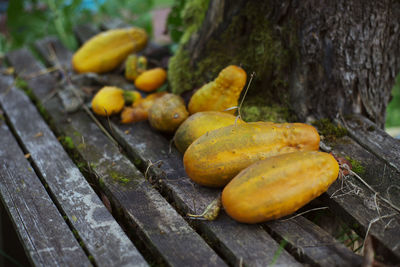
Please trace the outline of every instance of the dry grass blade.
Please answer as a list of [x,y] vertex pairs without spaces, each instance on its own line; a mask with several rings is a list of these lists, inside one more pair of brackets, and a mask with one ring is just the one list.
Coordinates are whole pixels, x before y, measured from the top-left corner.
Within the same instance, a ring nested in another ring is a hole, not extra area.
[[291,220],[295,218],[303,215],[313,211],[328,209],[328,207],[318,207],[320,208],[315,208],[302,212],[291,217],[286,219],[278,220],[281,222],[283,222]]
[[206,220],[211,221],[215,220],[218,216],[222,205],[221,198],[221,194],[219,194],[218,197],[213,200],[206,208],[203,213],[198,215],[196,214],[192,214],[188,213],[187,216],[191,219]]
[[348,171],[362,183],[378,197],[379,199],[387,204],[398,212],[400,213],[400,208],[395,205],[390,201],[387,199],[383,197],[374,189],[366,182],[356,173],[349,168],[347,168]]
[[239,115],[240,119],[242,119],[241,112],[241,108],[245,98],[246,98],[247,93],[249,89],[255,75],[255,72],[252,72],[250,79],[245,91],[242,99],[239,105],[238,110],[238,117]]

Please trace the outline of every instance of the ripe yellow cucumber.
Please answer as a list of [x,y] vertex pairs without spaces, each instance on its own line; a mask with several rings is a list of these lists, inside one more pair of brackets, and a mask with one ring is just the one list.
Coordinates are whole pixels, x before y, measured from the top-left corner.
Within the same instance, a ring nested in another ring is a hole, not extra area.
[[86,42],[84,44],[73,56],[72,63],[74,70],[79,73],[93,72],[98,73],[103,73],[111,70],[115,68],[124,61],[129,54],[143,49],[147,43],[147,34],[143,29],[135,27],[118,29],[109,30],[96,35]]
[[306,151],[304,152],[296,152],[275,156],[255,163],[240,172],[236,177],[232,179],[224,189],[222,195],[222,203],[227,214],[237,221],[245,223],[257,223],[279,218],[291,214],[327,190],[330,185],[335,181],[338,176],[339,170],[339,165],[332,155],[327,153],[314,151]]
[[239,119],[237,121],[236,116],[225,112],[211,111],[206,111],[204,112],[199,112],[192,115],[181,124],[177,130],[174,137],[174,141],[175,145],[180,152],[184,153],[191,143],[204,134],[210,131],[237,123],[242,123],[243,121]]
[[184,155],[183,161],[185,169],[189,177],[198,184],[214,187],[221,187],[225,185],[236,175],[243,169],[255,162],[271,156],[297,151],[318,150],[320,138],[315,128],[309,125],[301,123],[284,123],[280,124],[267,122],[255,122],[253,123],[245,123],[228,126],[212,131],[200,137],[189,146]]

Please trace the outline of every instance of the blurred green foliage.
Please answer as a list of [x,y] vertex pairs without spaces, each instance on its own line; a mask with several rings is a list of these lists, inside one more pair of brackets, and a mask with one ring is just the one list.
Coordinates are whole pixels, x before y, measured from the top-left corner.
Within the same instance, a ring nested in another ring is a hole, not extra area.
[[396,81],[396,83],[392,91],[392,95],[393,97],[387,108],[387,114],[386,125],[387,129],[389,127],[400,126],[400,75],[398,75]]
[[51,35],[57,36],[63,43],[67,47],[72,50],[76,49],[78,44],[73,33],[73,29],[76,25],[84,23],[92,23],[97,25],[109,19],[117,18],[125,23],[141,27],[151,34],[152,30],[152,22],[151,11],[157,7],[167,7],[173,5],[173,0],[102,0],[93,0],[94,7],[89,9],[86,5],[88,1],[82,0],[13,0],[9,2],[7,13],[7,26],[9,34],[6,39],[3,34],[0,34],[0,52],[4,53],[9,50],[32,44],[36,40]]
[[186,0],[175,0],[168,17],[167,21],[167,25],[169,33],[171,38],[174,43],[179,43],[181,37],[182,37],[184,29],[182,12],[185,6],[186,2]]

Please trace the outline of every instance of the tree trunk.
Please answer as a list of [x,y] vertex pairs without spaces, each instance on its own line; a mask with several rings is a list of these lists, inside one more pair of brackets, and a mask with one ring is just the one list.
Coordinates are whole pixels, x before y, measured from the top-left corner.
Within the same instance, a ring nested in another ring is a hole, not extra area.
[[188,27],[194,33],[187,40],[183,40],[176,54],[171,60],[169,68],[169,79],[174,92],[178,93],[198,87],[215,78],[219,71],[229,64],[241,65],[249,74],[255,71],[255,78],[248,91],[249,97],[245,102],[244,111],[253,111],[262,117],[263,112],[271,113],[273,109],[265,109],[265,107],[278,107],[276,114],[295,114],[298,120],[307,120],[310,116],[316,119],[326,117],[332,118],[353,113],[365,115],[380,126],[384,127],[386,107],[390,99],[391,88],[400,69],[400,0],[365,1],[359,0],[340,0],[336,1],[324,0],[270,0],[266,1],[246,0],[229,1],[221,0],[210,0],[206,13],[201,22],[197,21],[198,28]]

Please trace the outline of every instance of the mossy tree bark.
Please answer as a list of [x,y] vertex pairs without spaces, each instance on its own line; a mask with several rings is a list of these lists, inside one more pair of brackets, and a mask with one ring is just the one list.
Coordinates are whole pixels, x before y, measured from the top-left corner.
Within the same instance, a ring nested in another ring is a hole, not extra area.
[[[283,111],[289,110],[300,120],[305,120],[311,116],[317,119],[324,117],[332,118],[352,113],[363,114],[383,128],[385,120],[385,112],[396,75],[400,69],[400,0],[367,1],[355,0],[324,1],[308,0],[301,1],[291,0],[270,0],[266,1],[246,0],[229,1],[221,0],[210,0],[203,20],[188,40],[183,40],[177,54],[170,60],[169,77],[174,92],[179,93],[196,88],[215,78],[219,71],[229,64],[241,65],[249,74],[255,71],[255,78],[248,92],[249,98],[245,100],[244,111],[250,111],[256,107],[262,110],[266,107],[278,107],[278,120]],[[256,110],[263,120],[268,115]],[[267,113],[273,109],[267,109]]]

